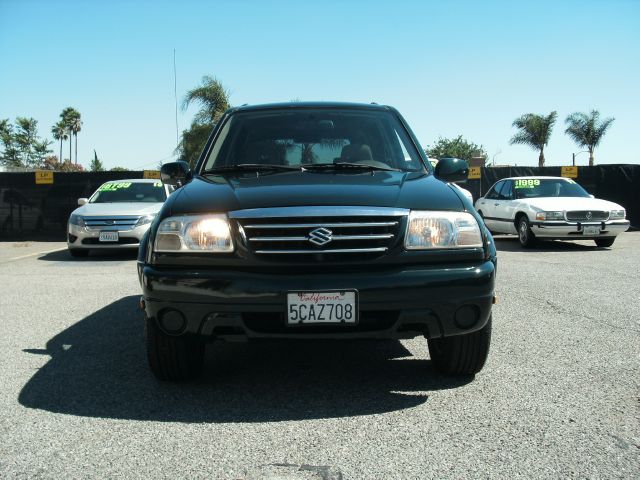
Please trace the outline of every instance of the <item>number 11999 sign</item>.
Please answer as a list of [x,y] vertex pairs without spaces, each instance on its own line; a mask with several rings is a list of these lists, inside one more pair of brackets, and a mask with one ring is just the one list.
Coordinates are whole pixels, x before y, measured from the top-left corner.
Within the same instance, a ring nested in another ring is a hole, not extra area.
[[356,291],[332,291],[330,292],[292,292],[287,294],[287,324],[291,325],[310,324],[320,324],[335,323],[352,324],[357,323],[357,312]]

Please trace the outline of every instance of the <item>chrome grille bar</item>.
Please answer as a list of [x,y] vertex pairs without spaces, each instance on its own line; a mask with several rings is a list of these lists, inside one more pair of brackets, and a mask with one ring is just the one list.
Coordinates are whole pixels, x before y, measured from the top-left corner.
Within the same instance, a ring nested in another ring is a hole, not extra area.
[[383,252],[387,250],[387,247],[379,247],[375,248],[368,248],[346,249],[329,249],[319,250],[315,249],[301,250],[256,250],[255,253],[258,254],[312,254],[343,253],[368,253]]
[[357,228],[360,227],[391,227],[395,226],[399,223],[394,221],[386,222],[379,222],[335,223],[325,223],[320,221],[316,223],[279,224],[262,224],[244,225],[244,228],[278,229],[283,228],[315,228],[321,226],[326,228],[353,227]]
[[[369,235],[332,235],[332,241],[361,240],[372,240],[389,239],[395,236],[392,234],[373,234]],[[253,237],[248,239],[251,241],[264,241],[268,242],[289,241],[306,241],[310,238],[306,236],[297,236],[293,237]]]

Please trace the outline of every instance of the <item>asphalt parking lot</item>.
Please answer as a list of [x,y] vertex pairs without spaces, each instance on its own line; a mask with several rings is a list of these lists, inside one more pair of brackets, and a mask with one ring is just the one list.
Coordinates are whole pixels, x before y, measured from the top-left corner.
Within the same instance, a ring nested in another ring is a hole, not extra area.
[[0,243],[0,478],[135,478],[146,477],[252,479],[575,478],[640,478],[640,232],[622,234],[611,249],[598,249],[590,242],[552,242],[530,251],[521,250],[515,238],[499,237],[498,303],[495,307],[492,349],[486,368],[473,379],[452,379],[437,374],[430,364],[425,340],[386,342],[219,344],[208,350],[206,374],[196,383],[177,385],[157,383],[147,368],[143,340],[143,327],[137,305],[139,294],[133,255],[101,255],[72,261],[61,243]]

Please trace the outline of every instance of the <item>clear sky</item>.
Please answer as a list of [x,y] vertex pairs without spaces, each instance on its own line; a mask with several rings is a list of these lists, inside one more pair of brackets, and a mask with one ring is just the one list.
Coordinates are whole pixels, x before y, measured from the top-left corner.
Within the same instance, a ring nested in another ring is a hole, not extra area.
[[[640,86],[640,0],[488,1],[247,1],[134,1],[0,0],[0,118],[33,117],[39,121],[39,134],[51,139],[50,130],[64,107],[73,106],[81,112],[84,125],[79,137],[79,160],[87,167],[95,149],[107,167],[152,168],[173,158],[176,142],[173,65],[173,52],[176,48],[178,101],[206,75],[216,76],[231,92],[231,104],[240,105],[299,99],[374,102],[396,106],[409,122],[424,147],[440,137],[462,136],[483,146],[498,164],[537,165],[537,153],[525,146],[509,146],[513,120],[521,114],[558,112],[558,120],[546,153],[548,165],[570,165],[572,152],[580,151],[564,133],[564,120],[571,112],[595,109],[616,119],[596,153],[596,163],[640,163]],[[178,113],[179,130],[189,127],[195,108]],[[587,164],[588,154],[578,155],[578,164]]]

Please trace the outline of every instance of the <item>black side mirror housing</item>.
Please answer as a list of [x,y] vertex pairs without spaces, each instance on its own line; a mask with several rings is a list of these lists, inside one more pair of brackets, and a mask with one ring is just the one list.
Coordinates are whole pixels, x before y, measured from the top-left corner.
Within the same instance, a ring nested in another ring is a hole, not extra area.
[[437,164],[435,168],[435,177],[446,182],[456,182],[465,181],[468,179],[469,169],[467,162],[461,159],[453,158],[442,158]]
[[160,171],[161,181],[165,184],[171,185],[179,187],[190,181],[193,176],[188,163],[183,161],[177,161],[163,164]]

